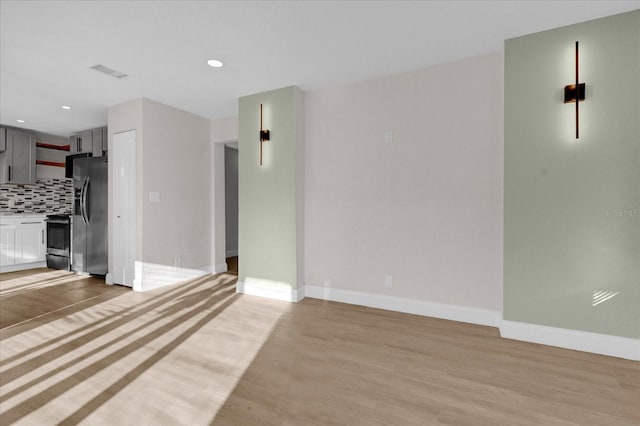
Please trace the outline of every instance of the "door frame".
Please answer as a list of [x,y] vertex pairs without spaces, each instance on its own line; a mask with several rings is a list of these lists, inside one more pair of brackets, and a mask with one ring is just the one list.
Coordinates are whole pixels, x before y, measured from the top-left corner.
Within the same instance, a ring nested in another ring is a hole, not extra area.
[[213,232],[212,251],[212,255],[214,263],[214,269],[213,273],[218,273],[228,271],[228,266],[226,263],[226,221],[225,180],[225,147],[230,144],[238,145],[238,139],[232,139],[228,140],[216,141],[212,143],[212,179],[214,184],[213,188],[212,207],[212,226]]

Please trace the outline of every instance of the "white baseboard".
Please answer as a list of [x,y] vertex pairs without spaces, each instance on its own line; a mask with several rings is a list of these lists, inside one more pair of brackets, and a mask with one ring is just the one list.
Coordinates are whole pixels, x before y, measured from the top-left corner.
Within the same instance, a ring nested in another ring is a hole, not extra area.
[[636,339],[567,329],[504,320],[500,324],[500,335],[505,338],[530,342],[587,352],[633,360],[640,361],[640,339]]
[[146,291],[170,285],[200,277],[208,274],[208,272],[203,270],[176,267],[145,262],[135,261],[135,277],[133,283],[133,291]]
[[367,293],[316,286],[307,285],[304,289],[304,294],[308,297],[376,308],[412,314],[420,315],[476,324],[498,327],[501,314],[497,311],[454,305],[444,304],[385,295]]
[[205,272],[213,274],[216,274],[228,271],[228,267],[227,262],[215,265],[209,265],[197,268],[199,270],[205,271]]
[[227,250],[226,252],[226,256],[227,258],[232,257],[238,256],[238,250],[236,249],[234,250]]
[[298,302],[304,298],[304,289],[291,289],[290,286],[278,285],[271,285],[266,283],[254,282],[248,282],[238,281],[236,285],[236,292],[268,298],[292,302]]
[[496,311],[403,298],[385,295],[367,293],[316,286],[307,285],[302,290],[303,296],[400,312],[489,326],[498,327],[503,338],[519,340],[633,360],[640,360],[640,339],[635,339],[552,327],[501,320],[501,313]]
[[39,262],[25,263],[20,264],[8,265],[0,265],[0,273],[20,271],[20,270],[24,270],[40,268],[46,267],[46,261]]

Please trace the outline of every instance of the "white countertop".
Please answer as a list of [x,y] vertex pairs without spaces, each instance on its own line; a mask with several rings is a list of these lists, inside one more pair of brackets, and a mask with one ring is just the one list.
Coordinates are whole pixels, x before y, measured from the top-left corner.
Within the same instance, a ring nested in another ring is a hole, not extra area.
[[47,214],[35,213],[13,214],[6,214],[4,212],[0,214],[0,222],[6,225],[12,225],[21,222],[26,219],[28,220],[45,221]]
[[49,214],[53,214],[51,213],[18,213],[4,212],[0,212],[0,217],[20,218],[21,217],[45,217]]

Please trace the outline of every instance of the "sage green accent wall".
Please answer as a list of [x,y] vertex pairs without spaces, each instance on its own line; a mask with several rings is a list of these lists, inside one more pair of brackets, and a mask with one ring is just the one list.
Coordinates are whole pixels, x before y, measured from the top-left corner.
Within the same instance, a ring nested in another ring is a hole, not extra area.
[[[239,154],[238,163],[239,175],[238,188],[239,227],[238,231],[239,281],[273,288],[277,290],[297,290],[301,273],[302,229],[297,229],[302,217],[302,189],[303,155],[302,103],[303,93],[297,88],[292,86],[276,90],[239,98]],[[271,140],[263,143],[263,165],[259,166],[259,154],[260,104],[263,104],[263,127],[270,130]]]
[[[508,320],[640,339],[640,10],[513,39],[505,41],[505,171],[504,262],[504,319]],[[580,81],[586,83],[586,100],[580,103],[580,138],[575,140],[575,104],[563,104],[563,87],[575,81],[574,42],[580,42]]]

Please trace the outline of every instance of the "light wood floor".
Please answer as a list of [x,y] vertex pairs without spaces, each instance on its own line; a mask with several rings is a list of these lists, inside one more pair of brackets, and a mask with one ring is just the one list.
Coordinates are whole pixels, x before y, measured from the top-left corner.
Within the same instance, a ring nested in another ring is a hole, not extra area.
[[238,256],[236,256],[232,257],[226,258],[227,268],[227,273],[234,275],[238,275]]
[[[118,294],[104,293],[57,310],[9,325],[0,330],[0,425],[29,425],[76,424],[99,425],[331,425],[640,425],[640,363],[596,355],[501,339],[492,328],[311,299],[295,304],[235,294],[235,275],[220,274],[141,294],[117,287]],[[20,288],[12,275],[0,276],[0,313],[21,311],[3,293],[9,286],[28,292],[28,278],[20,275]],[[47,283],[47,271],[36,271],[31,279],[36,287]],[[23,308],[47,303],[37,291],[33,297],[41,301]],[[73,291],[61,286],[60,292]]]
[[[89,306],[93,303],[113,297],[129,290],[123,286],[107,286],[102,279],[86,276],[80,276],[67,271],[56,270],[41,268],[42,269],[20,271],[0,274],[0,329],[4,329],[10,326],[50,313],[63,309],[65,313],[69,313],[71,307],[75,305],[77,309],[83,309],[83,302],[88,302]],[[97,298],[95,302],[90,301]]]

